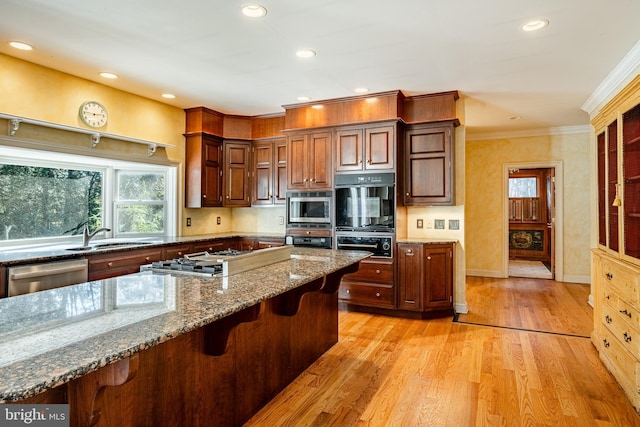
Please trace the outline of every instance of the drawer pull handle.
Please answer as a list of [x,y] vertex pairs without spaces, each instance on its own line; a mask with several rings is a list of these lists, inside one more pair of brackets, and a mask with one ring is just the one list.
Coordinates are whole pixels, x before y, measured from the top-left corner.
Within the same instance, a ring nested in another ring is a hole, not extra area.
[[606,295],[606,299],[609,300],[610,300],[610,295]]
[[376,292],[376,297],[380,298],[379,297],[381,296],[379,292]]
[[610,344],[607,340],[608,339],[603,339],[603,344],[605,348],[607,348],[611,345]]
[[113,262],[109,262],[107,263],[108,267],[112,267],[113,266]]
[[606,277],[608,280],[612,280],[613,278],[613,274],[609,273],[606,273]]
[[348,294],[350,294],[350,290],[347,289],[346,292]]
[[605,318],[606,323],[610,324],[612,320],[612,318],[608,315],[606,315]]
[[631,312],[630,312],[625,309],[624,310],[620,310],[620,313],[625,315],[629,317],[630,319],[632,316]]
[[630,342],[632,341],[632,337],[626,332],[623,334],[625,342]]
[[380,274],[381,272],[382,271],[378,269],[374,272],[376,272],[376,274]]
[[431,260],[431,256],[427,256],[426,258],[427,260]]

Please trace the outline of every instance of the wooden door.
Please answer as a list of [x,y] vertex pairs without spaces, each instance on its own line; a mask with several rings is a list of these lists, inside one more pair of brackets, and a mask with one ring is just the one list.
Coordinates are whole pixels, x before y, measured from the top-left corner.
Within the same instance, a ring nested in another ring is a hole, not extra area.
[[287,176],[287,146],[285,138],[274,143],[274,176],[273,180],[274,200],[274,204],[286,204]]
[[422,245],[405,243],[397,245],[398,267],[398,308],[402,310],[421,311],[423,308],[423,282],[424,278],[422,266]]
[[445,308],[452,307],[453,275],[453,251],[450,245],[437,245],[439,246],[426,245],[424,252],[425,290],[424,309]]
[[309,183],[308,188],[319,189],[331,188],[332,184],[333,167],[332,156],[332,138],[330,132],[324,132],[320,133],[315,133],[310,135],[308,142],[309,147],[307,152],[308,156],[307,159],[309,171]]
[[308,188],[308,173],[307,150],[307,140],[308,138],[306,134],[302,134],[298,135],[293,135],[288,137],[287,172],[289,189],[304,189]]
[[381,127],[371,128],[365,130],[365,156],[366,158],[364,168],[368,170],[392,170],[395,166],[394,157],[395,159],[395,134],[393,125]]
[[225,197],[223,201],[224,206],[250,206],[249,194],[249,143],[224,142],[224,157],[225,171],[224,175],[225,189]]
[[218,140],[210,138],[203,138],[203,156],[204,158],[202,170],[202,207],[213,207],[222,205],[222,166],[223,168],[222,142]]
[[363,169],[363,133],[362,129],[349,129],[349,130],[336,131],[336,172],[351,171],[359,171]]
[[254,165],[252,192],[252,205],[269,205],[273,204],[273,163],[274,159],[273,146],[272,142],[256,142],[253,147],[253,167]]

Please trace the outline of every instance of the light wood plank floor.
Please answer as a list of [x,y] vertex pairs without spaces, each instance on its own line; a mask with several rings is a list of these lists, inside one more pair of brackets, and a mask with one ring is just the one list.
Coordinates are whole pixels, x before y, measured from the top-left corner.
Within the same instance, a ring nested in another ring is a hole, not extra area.
[[[340,312],[340,341],[250,420],[245,426],[511,426],[640,426],[640,419],[614,380],[603,366],[588,338],[558,333],[546,333],[454,322],[450,318],[420,321],[349,312]],[[521,285],[519,299],[528,301],[535,283],[529,283],[524,289]],[[470,278],[468,301],[475,297],[472,292],[486,290]],[[554,311],[540,305],[536,317],[546,317]],[[551,319],[531,324],[552,324]],[[509,279],[503,287],[516,286]],[[576,298],[570,290],[566,298]],[[495,295],[499,296],[501,291],[494,289]],[[544,302],[549,298],[534,298]]]

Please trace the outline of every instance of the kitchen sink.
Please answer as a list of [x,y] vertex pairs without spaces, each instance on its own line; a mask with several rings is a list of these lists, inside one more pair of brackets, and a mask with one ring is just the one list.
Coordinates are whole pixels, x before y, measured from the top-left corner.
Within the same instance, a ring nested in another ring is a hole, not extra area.
[[78,247],[68,248],[65,250],[74,251],[95,251],[113,249],[118,249],[130,247],[144,246],[145,245],[153,244],[154,242],[130,241],[132,242],[118,242],[102,243],[89,246],[82,246]]

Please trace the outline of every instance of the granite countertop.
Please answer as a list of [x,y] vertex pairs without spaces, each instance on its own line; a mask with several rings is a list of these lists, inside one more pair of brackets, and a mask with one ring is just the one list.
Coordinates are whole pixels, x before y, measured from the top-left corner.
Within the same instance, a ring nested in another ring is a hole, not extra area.
[[256,233],[229,232],[203,235],[176,237],[167,236],[163,237],[119,238],[97,240],[91,240],[90,245],[121,242],[141,242],[140,246],[131,246],[127,248],[119,248],[99,250],[69,250],[69,248],[76,248],[83,245],[80,240],[73,240],[69,242],[37,244],[0,248],[0,265],[9,265],[27,262],[40,262],[54,260],[60,260],[81,257],[90,254],[103,253],[111,251],[120,251],[128,249],[151,248],[169,244],[192,243],[216,239],[247,237],[256,238],[284,238],[284,235]]
[[355,263],[371,255],[367,252],[304,248],[292,248],[291,259],[225,278],[204,277],[189,275],[153,273],[149,271],[14,297],[0,300],[0,378],[0,403],[24,399],[77,378],[106,365],[205,325]]

